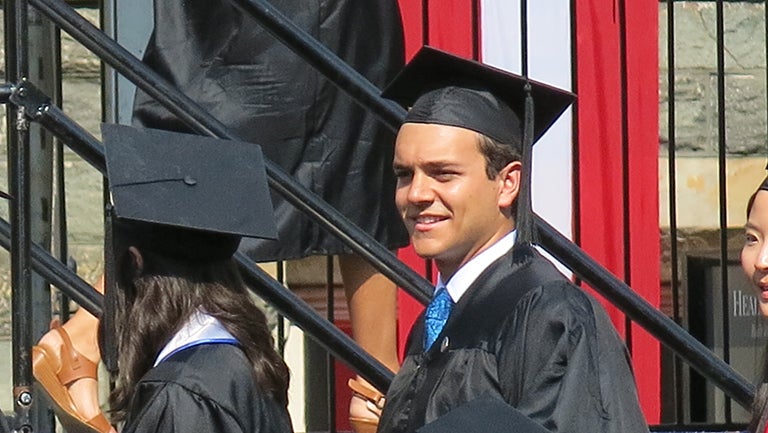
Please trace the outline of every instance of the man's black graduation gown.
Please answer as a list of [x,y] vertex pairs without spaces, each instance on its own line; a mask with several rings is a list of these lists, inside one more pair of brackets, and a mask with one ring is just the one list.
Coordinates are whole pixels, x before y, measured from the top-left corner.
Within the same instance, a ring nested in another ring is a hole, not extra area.
[[[154,0],[155,27],[142,60],[221,122],[240,139],[261,145],[265,156],[385,246],[393,250],[408,244],[408,236],[394,203],[395,180],[391,169],[394,135],[373,115],[360,106],[270,33],[263,25],[226,0]],[[381,87],[392,79],[405,62],[402,27],[397,0],[269,0],[271,4],[375,85]],[[350,253],[350,249],[274,191],[272,195],[280,242],[249,238],[243,238],[240,249],[256,262],[296,258],[312,255]],[[143,91],[137,90],[134,108],[134,122],[137,126],[186,132],[191,130]]]
[[454,308],[441,334],[428,352],[423,351],[423,315],[414,326],[409,337],[405,361],[387,393],[387,402],[378,428],[379,433],[409,433],[486,392],[491,392],[553,432],[594,433],[623,433],[648,432],[647,425],[640,411],[635,385],[626,349],[599,303],[565,278],[554,266],[531,247],[516,245],[510,252],[490,265],[468,289]]
[[243,351],[235,346],[227,344],[205,344],[185,349],[171,356],[150,370],[138,383],[122,433],[145,432],[177,432],[182,433],[211,432],[288,433],[292,431],[287,408],[260,390],[252,375],[252,368]]

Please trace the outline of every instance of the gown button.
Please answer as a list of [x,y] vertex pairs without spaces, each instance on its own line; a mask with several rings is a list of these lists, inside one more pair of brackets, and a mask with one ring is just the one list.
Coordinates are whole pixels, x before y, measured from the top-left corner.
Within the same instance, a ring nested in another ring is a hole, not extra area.
[[448,336],[444,337],[441,343],[440,350],[441,352],[445,352],[448,350],[450,341]]

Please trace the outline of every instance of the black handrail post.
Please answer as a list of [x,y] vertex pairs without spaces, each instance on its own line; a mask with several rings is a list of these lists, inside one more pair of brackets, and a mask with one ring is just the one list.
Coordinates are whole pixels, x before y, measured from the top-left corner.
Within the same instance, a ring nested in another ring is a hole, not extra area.
[[[668,160],[667,169],[669,198],[668,196],[669,210],[670,268],[670,281],[672,300],[673,319],[678,324],[681,318],[680,307],[679,273],[678,264],[677,195],[677,183],[675,166],[676,162],[676,134],[675,130],[676,112],[675,26],[675,0],[665,0],[667,15],[667,75],[666,79],[668,104],[667,128],[668,142],[667,156]],[[684,410],[682,394],[678,387],[673,385],[675,419],[679,421],[682,417]],[[680,358],[675,356],[672,363],[673,377],[673,384],[683,384],[683,368]]]
[[[717,54],[717,93],[718,135],[718,173],[719,195],[720,261],[720,283],[721,299],[723,311],[729,311],[730,299],[728,273],[728,241],[727,182],[728,178],[726,160],[727,147],[726,120],[726,98],[725,39],[725,31],[724,27],[725,19],[724,5],[722,0],[717,0],[716,5],[716,32]],[[724,330],[722,335],[723,353],[724,362],[730,362],[730,314],[722,314]],[[731,403],[727,394],[724,405],[724,415],[726,422],[731,422]]]
[[[12,107],[8,112],[7,124],[10,192],[14,199],[10,207],[11,231],[12,337],[14,399],[15,429],[22,431],[32,431],[30,408],[33,402],[32,386],[31,352],[33,326],[32,317],[32,285],[30,260],[30,176],[28,122],[23,109],[19,107]],[[18,82],[26,77],[28,65],[26,50],[28,32],[27,27],[27,0],[5,0],[6,47],[6,82]]]

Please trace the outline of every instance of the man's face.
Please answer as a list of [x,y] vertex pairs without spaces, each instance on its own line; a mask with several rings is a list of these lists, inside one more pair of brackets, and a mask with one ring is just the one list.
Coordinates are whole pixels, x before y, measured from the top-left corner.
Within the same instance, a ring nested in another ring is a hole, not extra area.
[[449,278],[458,268],[513,229],[514,224],[508,213],[519,189],[520,162],[511,162],[493,179],[488,179],[485,159],[479,148],[479,135],[473,131],[456,127],[433,124],[405,123],[397,135],[393,167],[397,178],[396,203],[410,235],[411,243],[420,257],[435,259],[444,278]]

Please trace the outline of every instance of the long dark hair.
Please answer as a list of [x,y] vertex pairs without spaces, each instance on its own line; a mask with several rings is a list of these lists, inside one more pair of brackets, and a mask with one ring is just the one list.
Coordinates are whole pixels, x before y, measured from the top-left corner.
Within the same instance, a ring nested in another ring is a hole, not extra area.
[[288,367],[275,350],[264,313],[253,303],[233,259],[202,263],[178,260],[142,250],[143,267],[138,271],[130,254],[124,251],[117,259],[117,298],[118,306],[115,321],[117,329],[119,371],[109,401],[114,422],[125,419],[136,384],[152,367],[155,356],[196,310],[200,309],[214,317],[236,338],[252,365],[254,378],[263,391],[271,394],[276,401],[287,406]]

